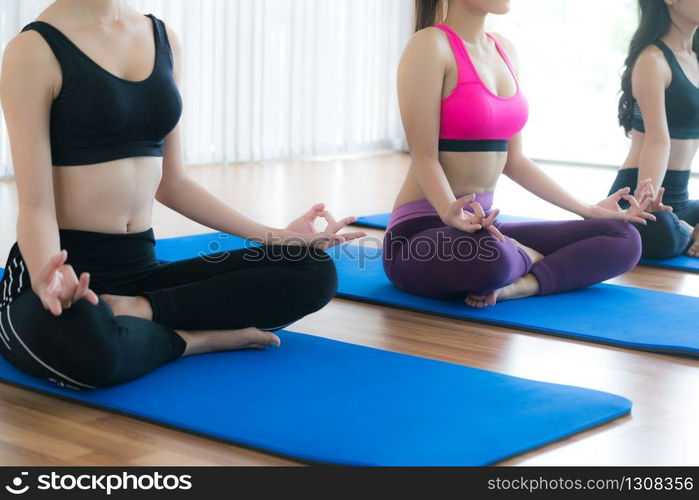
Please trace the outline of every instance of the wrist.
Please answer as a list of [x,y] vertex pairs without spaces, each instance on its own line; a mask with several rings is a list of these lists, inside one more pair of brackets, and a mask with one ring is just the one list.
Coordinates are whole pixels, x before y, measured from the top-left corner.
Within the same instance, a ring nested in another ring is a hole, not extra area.
[[576,210],[575,213],[585,219],[590,219],[593,215],[593,206],[591,205],[584,204]]
[[277,228],[268,228],[267,232],[266,243],[271,244],[282,244],[284,240],[288,238],[290,234],[287,229]]
[[449,224],[450,217],[450,213],[449,208],[451,207],[446,207],[443,211],[437,210],[437,214],[445,225]]

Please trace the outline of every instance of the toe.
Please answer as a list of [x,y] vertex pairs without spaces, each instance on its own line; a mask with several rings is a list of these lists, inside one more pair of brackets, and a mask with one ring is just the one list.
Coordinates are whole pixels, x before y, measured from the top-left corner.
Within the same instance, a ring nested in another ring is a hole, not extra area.
[[277,335],[273,334],[270,333],[269,335],[271,338],[269,344],[268,342],[268,346],[276,348],[279,348],[281,345],[281,340]]
[[281,344],[281,341],[279,337],[273,333],[264,331],[259,331],[258,337],[255,342],[264,348],[269,347],[279,348]]
[[278,347],[281,345],[281,341],[279,337],[272,333],[254,328],[246,329],[245,335],[247,340],[246,344],[248,348],[256,349],[257,348],[263,349],[269,347]]

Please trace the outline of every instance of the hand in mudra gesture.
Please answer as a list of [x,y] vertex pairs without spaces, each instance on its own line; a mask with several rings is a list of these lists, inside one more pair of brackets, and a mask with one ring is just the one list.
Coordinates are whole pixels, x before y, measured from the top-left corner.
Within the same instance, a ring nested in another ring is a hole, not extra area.
[[78,301],[84,299],[94,305],[98,304],[99,300],[97,295],[89,288],[90,278],[89,273],[82,273],[79,279],[71,266],[66,264],[68,255],[66,250],[62,250],[59,254],[53,255],[32,280],[32,287],[46,309],[56,316],[60,316],[64,310],[69,308]]
[[[367,236],[363,231],[339,233],[346,227],[356,221],[356,217],[349,217],[336,221],[332,214],[326,210],[325,205],[321,203],[315,205],[306,213],[289,224],[281,233],[282,244],[299,245],[304,245],[322,250],[326,250],[336,245]],[[318,231],[314,223],[320,218],[324,219],[327,224],[324,230]]]
[[[647,220],[654,221],[657,219],[650,213],[646,211],[651,204],[652,200],[650,197],[646,197],[639,202],[635,197],[630,194],[631,188],[627,187],[618,191],[590,208],[590,212],[587,218],[592,219],[602,219],[619,220],[647,225]],[[630,207],[625,210],[621,208],[619,204],[623,199],[630,203]]]
[[[505,242],[505,237],[493,224],[499,214],[499,209],[493,209],[490,215],[486,215],[484,210],[480,203],[475,201],[476,195],[474,194],[463,197],[452,202],[446,214],[442,219],[445,224],[456,229],[469,233],[474,233],[481,230],[485,230],[489,232],[499,240]],[[464,209],[469,206],[473,212]]]

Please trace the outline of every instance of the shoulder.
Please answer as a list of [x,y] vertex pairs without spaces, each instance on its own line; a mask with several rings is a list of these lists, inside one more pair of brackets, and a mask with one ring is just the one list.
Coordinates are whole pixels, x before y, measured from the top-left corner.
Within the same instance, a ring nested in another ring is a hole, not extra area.
[[406,53],[412,53],[421,54],[432,57],[437,56],[447,56],[451,54],[451,47],[446,33],[440,29],[435,27],[429,27],[416,32],[410,39],[406,47]]
[[0,92],[4,99],[13,96],[26,100],[29,95],[36,96],[42,95],[49,96],[56,96],[61,83],[61,68],[51,49],[41,35],[35,31],[29,30],[14,37],[5,47],[2,60],[2,71],[0,71]]
[[506,53],[513,59],[517,57],[517,51],[515,45],[508,39],[500,33],[492,32],[488,32],[501,46]]
[[40,33],[34,30],[27,30],[17,35],[7,43],[3,55],[3,62],[18,63],[23,62],[27,64],[44,63],[52,58],[52,52],[48,44]]
[[635,64],[635,67],[644,70],[656,70],[661,71],[664,69],[669,69],[669,65],[663,51],[655,45],[648,45],[639,55]]
[[671,69],[667,61],[663,52],[656,45],[649,45],[639,55],[634,65],[633,73],[637,82],[662,82],[667,83],[671,77]]
[[179,54],[181,50],[181,42],[179,37],[175,30],[167,23],[165,21],[158,19],[164,28],[165,35],[173,53]]
[[33,30],[28,30],[17,35],[6,44],[2,59],[2,79],[6,82],[13,80],[20,82],[25,82],[30,79],[37,84],[44,82],[48,85],[54,85],[59,81],[61,72],[59,64],[49,45],[39,33]]

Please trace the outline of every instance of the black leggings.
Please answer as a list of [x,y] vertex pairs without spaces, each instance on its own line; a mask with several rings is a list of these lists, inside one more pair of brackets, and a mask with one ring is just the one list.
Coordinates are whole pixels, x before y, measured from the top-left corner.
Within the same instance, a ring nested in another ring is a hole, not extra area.
[[[693,243],[692,234],[680,221],[684,221],[694,227],[699,223],[699,200],[689,200],[688,191],[690,171],[675,171],[669,170],[666,174],[663,184],[666,190],[664,197],[664,203],[673,207],[674,212],[660,211],[652,213],[657,217],[657,222],[650,222],[646,225],[635,224],[641,235],[643,247],[642,256],[648,259],[669,259],[677,257],[685,253]],[[637,188],[638,168],[620,170],[609,194],[628,186],[633,190]]]
[[109,305],[102,301],[96,307],[83,299],[56,317],[44,309],[38,296],[32,291],[28,274],[17,245],[12,249],[0,288],[0,354],[14,366],[30,374],[76,389],[87,389],[118,384],[141,377],[158,367],[182,356],[187,345],[175,330],[220,330],[253,327],[274,332],[325,306],[336,293],[337,278],[333,262],[326,253],[302,247],[271,246],[253,248],[165,264],[155,259],[153,231],[135,234],[111,235],[78,231],[61,231],[61,245],[68,250],[69,262],[77,273],[91,272],[91,289],[97,293],[130,296],[144,296],[150,301],[154,316],[152,321],[126,316],[115,317]]

